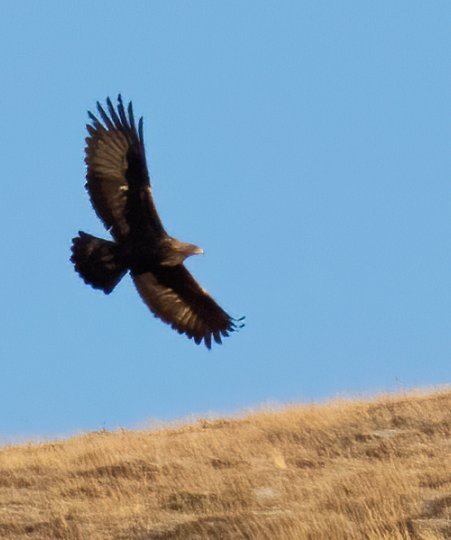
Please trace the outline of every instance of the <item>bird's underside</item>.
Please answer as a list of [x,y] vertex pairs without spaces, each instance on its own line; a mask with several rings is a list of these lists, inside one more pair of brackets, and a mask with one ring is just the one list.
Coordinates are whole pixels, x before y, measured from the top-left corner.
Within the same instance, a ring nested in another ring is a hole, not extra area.
[[86,140],[87,190],[95,211],[113,237],[112,241],[101,239],[83,232],[73,239],[71,259],[77,271],[86,283],[109,294],[125,274],[129,272],[142,299],[155,315],[181,333],[210,348],[212,339],[221,344],[221,339],[243,325],[227,314],[197,282],[183,264],[186,257],[203,252],[198,246],[176,240],[167,234],[157,213],[151,190],[144,147],[142,117],[136,127],[131,102],[126,111],[119,95],[117,108],[107,99],[108,114],[97,102],[99,119],[89,112],[91,123],[87,125],[89,135]]

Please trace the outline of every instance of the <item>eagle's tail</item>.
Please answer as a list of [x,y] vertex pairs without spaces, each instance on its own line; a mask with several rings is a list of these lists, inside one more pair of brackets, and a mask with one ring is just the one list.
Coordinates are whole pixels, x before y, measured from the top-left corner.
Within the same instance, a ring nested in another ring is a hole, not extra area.
[[118,249],[118,245],[114,242],[101,239],[86,233],[80,231],[78,236],[72,240],[72,254],[71,258],[76,270],[85,282],[95,288],[103,290],[105,294],[109,294],[119,282],[127,271],[127,267],[121,259]]

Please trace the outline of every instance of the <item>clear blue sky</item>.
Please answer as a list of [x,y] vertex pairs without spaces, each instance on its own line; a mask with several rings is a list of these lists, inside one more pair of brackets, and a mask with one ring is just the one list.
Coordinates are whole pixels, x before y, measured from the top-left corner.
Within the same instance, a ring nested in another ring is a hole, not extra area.
[[[137,426],[151,419],[171,419],[192,414],[228,413],[270,402],[305,401],[447,383],[451,380],[451,249],[450,1],[379,1],[131,1],[4,2],[0,24],[2,195],[0,199],[1,241],[0,438],[66,435],[80,430]],[[84,146],[86,111],[107,96],[120,92],[134,103],[136,115],[143,115],[149,166],[157,205],[169,233],[204,247],[205,255],[191,258],[187,266],[229,313],[247,316],[247,327],[210,352],[172,331],[149,313],[127,276],[110,297],[85,285],[71,268],[70,241],[79,229],[107,237],[84,192]]]

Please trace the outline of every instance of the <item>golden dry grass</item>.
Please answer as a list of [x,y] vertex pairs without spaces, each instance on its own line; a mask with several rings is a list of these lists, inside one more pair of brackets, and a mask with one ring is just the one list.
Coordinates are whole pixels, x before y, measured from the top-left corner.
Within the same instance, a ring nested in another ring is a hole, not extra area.
[[433,540],[451,537],[451,456],[450,433],[451,390],[443,390],[430,393],[386,396],[369,401],[335,401],[327,404],[290,407],[282,411],[259,411],[241,419],[200,420],[196,424],[154,431],[96,432],[60,442],[0,447],[0,537],[19,539],[269,539],[411,539]]

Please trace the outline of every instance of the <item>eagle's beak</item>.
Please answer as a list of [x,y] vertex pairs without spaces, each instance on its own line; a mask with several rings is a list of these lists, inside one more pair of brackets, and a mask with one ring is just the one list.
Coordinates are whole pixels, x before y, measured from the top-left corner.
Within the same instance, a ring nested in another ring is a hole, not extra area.
[[198,246],[195,246],[195,247],[192,253],[195,254],[204,254],[204,250]]

